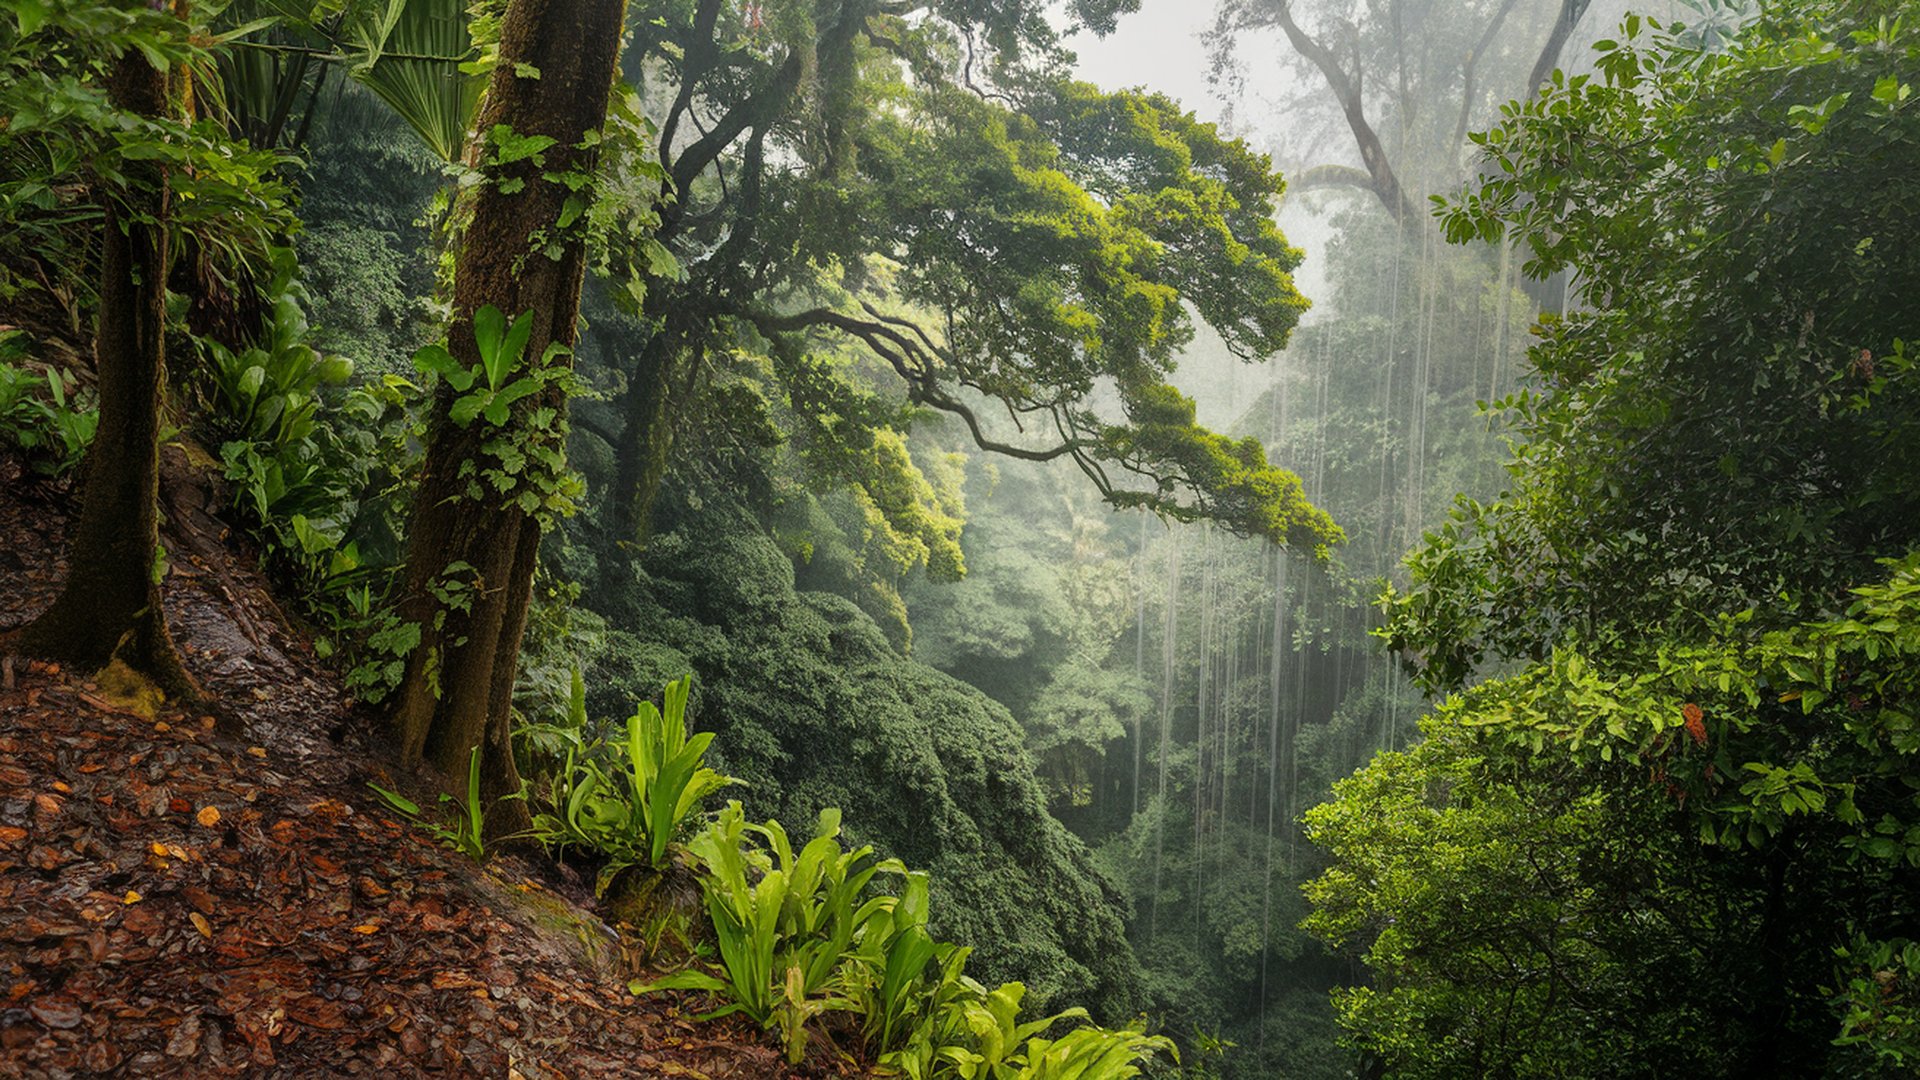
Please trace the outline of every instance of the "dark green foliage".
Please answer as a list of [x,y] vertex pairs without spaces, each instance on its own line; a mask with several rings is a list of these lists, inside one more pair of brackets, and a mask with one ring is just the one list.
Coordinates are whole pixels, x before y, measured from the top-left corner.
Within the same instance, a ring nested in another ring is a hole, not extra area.
[[585,599],[630,631],[613,633],[588,672],[588,684],[629,695],[645,691],[626,682],[686,657],[699,675],[695,714],[717,734],[716,755],[726,771],[746,782],[743,797],[753,813],[795,822],[810,820],[822,809],[840,806],[855,837],[930,873],[935,897],[933,933],[976,948],[976,968],[989,980],[1024,978],[1040,1002],[1080,1001],[1109,1020],[1130,1017],[1138,999],[1139,973],[1123,941],[1124,903],[1081,844],[1052,819],[1013,718],[979,692],[896,653],[874,622],[849,601],[828,594],[795,592],[793,565],[750,519],[710,503],[694,529],[662,531],[636,563],[618,594],[602,589]]
[[315,346],[355,357],[364,373],[411,375],[412,352],[440,333],[434,306],[436,263],[431,222],[434,197],[444,183],[438,163],[401,121],[358,85],[335,86],[328,96],[334,99],[314,125],[309,156],[298,176],[303,227],[296,241],[304,277],[314,298]]
[[[1912,231],[1915,178],[1896,162],[1920,142],[1911,86],[1920,73],[1920,41],[1888,4],[1770,3],[1724,54],[1702,56],[1655,24],[1632,18],[1597,48],[1600,76],[1560,80],[1482,139],[1499,170],[1445,215],[1455,238],[1513,235],[1531,246],[1539,269],[1574,266],[1593,308],[1545,324],[1533,353],[1538,384],[1507,402],[1519,429],[1508,489],[1489,504],[1467,503],[1412,556],[1413,590],[1392,596],[1392,641],[1430,685],[1459,689],[1426,721],[1419,746],[1379,757],[1308,817],[1333,863],[1310,887],[1315,933],[1363,947],[1372,978],[1337,999],[1351,1041],[1401,1076],[1882,1076],[1911,1058],[1911,1008],[1901,998],[1915,884],[1912,667],[1920,493],[1913,454],[1920,410],[1908,348],[1920,261],[1880,230]],[[1863,1001],[1860,958],[1885,966],[1882,1003]]]
[[0,331],[0,446],[20,454],[35,472],[58,477],[80,463],[98,425],[98,415],[68,382],[70,377],[56,370],[14,366],[11,361],[22,357],[25,335],[19,331]]
[[1411,562],[1415,588],[1395,601],[1394,645],[1437,686],[1458,686],[1482,659],[1539,659],[1569,629],[1595,640],[1630,640],[1655,630],[1691,637],[1714,613],[1758,606],[1773,624],[1833,611],[1920,520],[1920,383],[1899,345],[1920,319],[1920,261],[1900,238],[1920,228],[1907,161],[1920,141],[1920,116],[1909,93],[1920,70],[1913,29],[1894,18],[1901,4],[1776,4],[1730,53],[1700,57],[1645,22],[1599,49],[1600,77],[1569,80],[1538,101],[1510,107],[1498,128],[1478,138],[1501,171],[1446,212],[1453,238],[1509,235],[1531,247],[1536,272],[1575,268],[1596,307],[1544,325],[1537,349],[1538,388],[1505,401],[1520,435],[1513,489],[1488,505],[1468,501]]

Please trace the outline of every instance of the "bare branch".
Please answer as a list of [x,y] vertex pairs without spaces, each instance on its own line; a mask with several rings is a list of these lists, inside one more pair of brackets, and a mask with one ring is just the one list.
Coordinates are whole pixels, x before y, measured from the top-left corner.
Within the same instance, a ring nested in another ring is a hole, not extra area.
[[1369,180],[1368,186],[1387,210],[1403,223],[1418,217],[1390,163],[1381,140],[1366,117],[1359,68],[1349,75],[1331,50],[1305,33],[1292,16],[1290,0],[1275,0],[1272,5],[1279,23],[1295,50],[1319,69],[1340,105],[1358,146]]
[[1535,93],[1548,82],[1559,61],[1560,56],[1574,28],[1590,6],[1592,0],[1562,0],[1560,12],[1533,69],[1529,84],[1530,92]]

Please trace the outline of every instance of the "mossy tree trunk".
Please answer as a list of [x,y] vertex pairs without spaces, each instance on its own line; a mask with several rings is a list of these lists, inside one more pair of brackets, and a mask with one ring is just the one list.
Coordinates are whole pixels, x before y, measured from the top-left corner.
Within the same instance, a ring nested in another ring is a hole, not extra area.
[[[489,490],[475,496],[468,470],[489,463],[483,443],[500,432],[476,421],[462,428],[448,416],[456,394],[443,382],[436,400],[423,474],[413,508],[402,615],[422,628],[390,715],[402,765],[426,765],[446,778],[463,778],[472,749],[481,747],[483,794],[495,805],[488,822],[493,833],[514,832],[527,822],[522,802],[496,802],[521,786],[510,749],[510,703],[542,531],[538,519]],[[557,226],[570,189],[543,177],[592,170],[595,154],[580,144],[605,121],[622,38],[625,0],[512,0],[502,27],[499,59],[482,106],[478,132],[505,125],[517,136],[547,136],[555,141],[540,164],[525,160],[499,167],[475,197],[457,256],[450,352],[465,367],[480,362],[472,317],[490,304],[512,319],[531,310],[534,328],[524,356],[537,363],[551,344],[574,344],[586,258],[581,239]],[[517,406],[515,424],[535,405],[565,410],[564,394],[551,388]],[[456,607],[444,601],[449,580],[468,586]]]
[[[176,697],[199,697],[168,636],[155,567],[158,544],[159,423],[164,371],[165,295],[170,201],[166,169],[151,159],[125,162],[126,186],[106,195],[95,353],[101,417],[88,458],[81,513],[68,553],[69,573],[53,605],[20,633],[19,648],[28,653],[97,668],[118,657]],[[117,108],[148,117],[164,116],[169,104],[168,75],[131,49],[113,68],[109,97]]]
[[[647,312],[646,316],[664,323],[649,339],[616,406],[626,421],[617,445],[614,486],[608,497],[609,533],[614,547],[644,542],[649,532],[654,500],[664,480],[673,446],[672,406],[687,399],[685,382],[690,366],[682,353],[700,346],[688,340],[690,327],[684,312]],[[663,290],[656,291],[662,297],[677,295]],[[607,558],[618,558],[612,550]]]

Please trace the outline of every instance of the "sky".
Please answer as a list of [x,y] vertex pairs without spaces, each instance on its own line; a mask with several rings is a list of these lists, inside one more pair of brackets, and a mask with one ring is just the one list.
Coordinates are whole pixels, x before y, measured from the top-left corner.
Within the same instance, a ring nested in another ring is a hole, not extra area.
[[1211,24],[1213,5],[1209,0],[1145,0],[1140,11],[1122,19],[1116,32],[1105,39],[1082,33],[1070,39],[1069,46],[1079,55],[1079,74],[1084,80],[1110,89],[1143,85],[1170,94],[1207,119],[1219,119],[1219,103],[1213,99],[1207,81],[1208,59],[1198,35]]

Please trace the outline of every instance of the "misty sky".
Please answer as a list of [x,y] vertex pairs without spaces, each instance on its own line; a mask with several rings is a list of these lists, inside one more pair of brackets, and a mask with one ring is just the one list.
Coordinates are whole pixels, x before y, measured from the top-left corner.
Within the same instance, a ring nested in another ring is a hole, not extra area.
[[1097,85],[1111,88],[1144,85],[1176,97],[1207,119],[1219,119],[1219,103],[1212,98],[1207,82],[1207,56],[1197,35],[1211,23],[1213,6],[1209,0],[1145,0],[1139,13],[1123,18],[1117,32],[1104,40],[1085,33],[1070,39],[1070,46],[1079,54],[1081,77]]

